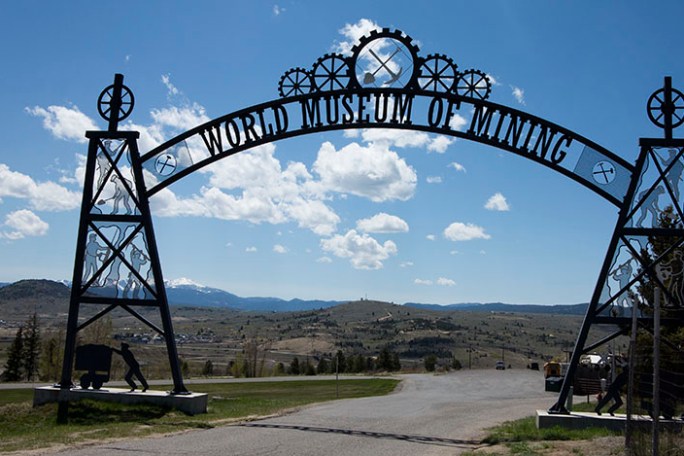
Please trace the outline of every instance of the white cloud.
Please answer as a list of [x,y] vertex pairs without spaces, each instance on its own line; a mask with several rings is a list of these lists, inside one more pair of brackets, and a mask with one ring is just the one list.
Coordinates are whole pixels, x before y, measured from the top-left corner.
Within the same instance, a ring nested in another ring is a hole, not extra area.
[[253,246],[250,246],[245,249],[245,252],[249,253],[253,253],[258,251],[258,249],[257,248]]
[[166,74],[161,76],[162,83],[165,85],[168,91],[168,95],[171,96],[175,96],[181,93],[180,92],[179,90],[176,86],[171,83],[169,74]]
[[458,255],[459,253],[460,252],[456,250],[452,250],[448,253],[450,253],[450,255]]
[[470,223],[466,224],[459,222],[454,222],[445,229],[443,235],[448,239],[452,241],[465,241],[477,239],[489,239],[492,237],[484,232],[484,228],[478,226]]
[[466,171],[465,167],[459,163],[455,162],[453,162],[449,164],[449,167],[451,167],[455,169],[456,171],[465,173]]
[[414,284],[421,285],[430,286],[434,283],[430,280],[420,279],[416,278],[414,281]]
[[450,287],[455,285],[457,283],[456,282],[450,279],[442,277],[439,277],[436,282],[438,286],[439,285],[442,286],[446,286]]
[[372,144],[366,147],[352,142],[338,151],[332,143],[326,141],[321,147],[312,169],[320,176],[320,187],[322,191],[332,191],[352,194],[368,198],[375,202],[380,202],[392,200],[408,200],[413,196],[416,186],[417,176],[415,170],[410,166],[394,152],[382,147]]
[[[373,129],[363,129],[361,132],[361,137],[364,142],[382,146],[387,148],[391,147],[406,148],[420,148],[425,147],[428,151],[440,153],[444,153],[448,147],[454,142],[454,139],[441,135],[432,136],[424,132],[418,131],[394,129],[375,128]],[[358,137],[358,133],[355,135],[344,136],[348,137]]]
[[56,137],[60,139],[84,143],[88,141],[84,133],[89,130],[100,130],[94,121],[80,111],[77,106],[70,107],[56,106],[52,105],[45,108],[38,106],[31,108],[25,108],[26,112],[33,116],[43,118],[43,127],[49,131]]
[[401,218],[383,212],[377,214],[370,218],[358,220],[356,225],[357,230],[368,233],[390,233],[409,232],[409,225]]
[[497,192],[497,193],[490,197],[486,203],[484,207],[489,210],[496,211],[509,211],[510,207],[508,204],[506,199],[501,193]]
[[428,145],[427,149],[432,152],[443,153],[447,150],[448,146],[454,142],[454,139],[443,135],[439,135],[434,138],[431,141]]
[[273,247],[273,252],[280,254],[284,254],[288,252],[288,249],[282,245],[278,244],[275,244]]
[[455,114],[451,119],[449,123],[449,127],[453,130],[459,131],[463,131],[463,130],[468,123],[468,121],[462,116],[458,114]]
[[373,30],[378,30],[382,28],[379,25],[370,19],[361,18],[356,24],[346,24],[343,28],[339,30],[339,33],[345,37],[345,40],[336,43],[333,47],[334,51],[347,55],[351,55],[351,50],[354,45],[358,43],[359,39],[364,36],[369,34]]
[[496,77],[491,74],[486,74],[487,77],[492,85],[492,86],[496,86],[500,85],[500,83]]
[[159,109],[153,109],[150,113],[155,125],[159,128],[169,128],[173,130],[179,132],[191,129],[195,127],[211,120],[207,115],[204,107],[197,104],[191,104],[193,105],[180,107],[175,106]]
[[415,264],[414,263],[410,261],[401,262],[399,266],[403,268],[410,267],[411,267]]
[[0,163],[0,198],[5,197],[11,197],[28,200],[31,208],[44,211],[64,211],[74,209],[80,206],[81,199],[81,195],[71,191],[53,182],[36,183],[30,176],[10,170],[8,166]]
[[278,16],[281,14],[286,11],[286,9],[276,4],[277,5],[274,5],[272,10],[274,15],[277,16]]
[[318,263],[324,263],[328,264],[333,262],[334,261],[330,258],[326,256],[324,256],[319,258],[315,261]]
[[432,241],[434,241],[436,238],[437,237],[433,234],[428,234],[427,236],[426,234],[426,239]]
[[427,183],[432,184],[438,184],[442,182],[442,178],[439,176],[427,176],[426,181]]
[[18,240],[27,237],[36,237],[46,235],[49,229],[49,225],[32,212],[24,209],[12,212],[6,215],[4,225],[10,231],[4,231],[0,232],[0,237],[12,240]]
[[364,233],[360,235],[354,230],[350,230],[344,235],[336,235],[330,238],[321,240],[320,243],[323,250],[341,258],[349,258],[352,265],[355,269],[381,269],[384,261],[392,255],[396,255],[398,250],[395,243],[389,240],[381,244],[375,239]]
[[525,105],[524,90],[521,88],[514,86],[511,85],[512,94],[518,103],[522,105]]

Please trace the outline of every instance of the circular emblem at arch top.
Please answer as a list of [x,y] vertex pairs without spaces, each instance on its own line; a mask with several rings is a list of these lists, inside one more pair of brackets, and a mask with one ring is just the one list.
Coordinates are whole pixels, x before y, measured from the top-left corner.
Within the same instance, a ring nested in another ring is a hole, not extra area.
[[176,170],[177,166],[177,162],[176,157],[170,154],[163,154],[158,156],[155,162],[155,169],[158,174],[162,176],[168,176],[172,174]]
[[414,85],[419,68],[418,61],[418,47],[412,43],[412,39],[398,30],[392,31],[388,29],[372,31],[369,35],[362,37],[357,45],[352,48],[352,56],[350,62],[351,77],[359,88],[404,88]]
[[604,160],[596,163],[593,168],[592,172],[592,176],[595,182],[602,185],[606,185],[611,183],[615,179],[616,175],[616,170],[614,165],[608,161]]

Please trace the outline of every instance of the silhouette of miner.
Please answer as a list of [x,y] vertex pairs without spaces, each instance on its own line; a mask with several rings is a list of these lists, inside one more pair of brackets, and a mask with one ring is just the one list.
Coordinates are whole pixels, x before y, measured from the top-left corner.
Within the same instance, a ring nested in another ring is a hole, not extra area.
[[131,392],[135,390],[137,386],[133,379],[134,375],[140,381],[143,387],[142,392],[145,392],[149,386],[144,377],[140,369],[140,366],[133,354],[129,349],[129,345],[125,343],[121,343],[121,350],[119,350],[112,348],[113,351],[121,355],[129,368],[129,369],[125,376],[125,380],[131,388]]
[[601,409],[612,399],[614,400],[614,404],[608,409],[608,413],[613,416],[615,411],[624,404],[620,396],[620,389],[627,383],[628,377],[628,368],[625,366],[620,374],[616,376],[615,380],[611,383],[606,392],[606,395],[600,400],[595,409],[595,412],[599,415],[601,415]]

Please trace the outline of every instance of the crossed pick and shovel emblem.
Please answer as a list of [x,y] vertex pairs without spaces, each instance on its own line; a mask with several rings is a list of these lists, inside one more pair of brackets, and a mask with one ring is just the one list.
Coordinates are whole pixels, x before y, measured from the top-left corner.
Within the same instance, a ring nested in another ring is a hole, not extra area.
[[395,73],[389,68],[388,64],[392,59],[400,50],[398,47],[388,58],[384,60],[379,56],[371,49],[369,49],[369,53],[380,63],[380,66],[372,72],[365,72],[363,80],[364,85],[372,84],[376,82],[376,76],[379,71],[384,68],[390,76],[390,79],[383,83],[383,85],[390,85],[397,81],[401,76],[403,69],[399,66],[399,71]]

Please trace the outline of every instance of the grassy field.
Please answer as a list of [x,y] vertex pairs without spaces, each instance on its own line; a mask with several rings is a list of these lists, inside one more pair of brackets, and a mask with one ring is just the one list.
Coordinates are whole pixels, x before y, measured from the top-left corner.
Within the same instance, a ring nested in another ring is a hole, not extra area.
[[[31,405],[33,393],[31,389],[7,390],[0,396],[0,452],[34,449],[52,446],[63,446],[121,438],[127,438],[175,432],[190,429],[209,428],[219,425],[274,414],[313,403],[336,399],[336,385],[334,380],[318,381],[298,381],[193,385],[193,391],[209,394],[209,409],[207,414],[192,416],[160,407],[148,406],[127,406],[90,401],[83,401],[69,405],[68,424],[57,424],[57,404],[50,404],[35,408]],[[393,378],[343,380],[339,381],[339,398],[356,398],[390,394],[400,382]],[[161,390],[168,387],[155,387]]]

